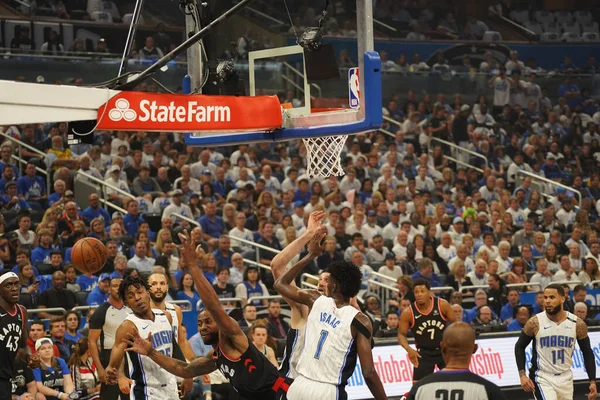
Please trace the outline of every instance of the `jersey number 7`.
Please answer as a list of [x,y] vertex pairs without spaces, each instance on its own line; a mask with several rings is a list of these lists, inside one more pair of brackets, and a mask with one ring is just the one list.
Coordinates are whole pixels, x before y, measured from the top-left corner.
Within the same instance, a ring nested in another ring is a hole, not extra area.
[[316,351],[314,357],[315,359],[319,359],[321,354],[324,343],[328,336],[328,331],[322,329]]

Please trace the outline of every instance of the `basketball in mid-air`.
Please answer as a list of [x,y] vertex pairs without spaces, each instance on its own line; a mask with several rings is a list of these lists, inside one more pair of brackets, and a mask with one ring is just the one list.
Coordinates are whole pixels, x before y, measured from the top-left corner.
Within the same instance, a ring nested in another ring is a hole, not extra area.
[[87,237],[77,241],[73,247],[71,253],[71,263],[82,273],[89,273],[94,274],[103,268],[107,260],[107,250],[104,244],[96,238]]

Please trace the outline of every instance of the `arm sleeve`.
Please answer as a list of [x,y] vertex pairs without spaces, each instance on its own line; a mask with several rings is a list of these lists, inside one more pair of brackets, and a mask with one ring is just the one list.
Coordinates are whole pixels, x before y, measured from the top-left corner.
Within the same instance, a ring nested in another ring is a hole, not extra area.
[[578,343],[583,355],[585,368],[588,375],[589,380],[596,380],[596,371],[595,356],[590,344],[589,336],[582,339],[578,339]]
[[27,366],[24,370],[25,383],[27,384],[36,380],[34,376],[33,371],[28,367]]
[[491,384],[487,386],[487,396],[488,400],[506,400],[506,397],[499,387],[494,384]]
[[517,342],[515,345],[515,355],[518,371],[525,370],[526,358],[525,351],[527,347],[533,339],[533,337],[527,335],[522,330]]

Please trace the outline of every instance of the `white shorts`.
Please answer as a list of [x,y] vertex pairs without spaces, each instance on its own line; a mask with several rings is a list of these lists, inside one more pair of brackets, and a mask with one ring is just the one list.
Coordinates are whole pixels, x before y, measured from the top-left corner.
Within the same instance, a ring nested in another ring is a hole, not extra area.
[[294,380],[287,393],[287,400],[347,400],[347,395],[345,389],[338,386],[321,382],[311,380],[300,375]]
[[535,395],[536,400],[573,400],[574,390],[572,373],[568,373],[563,375],[556,375],[540,374],[538,373],[533,380],[536,388]]
[[157,388],[153,387],[146,387],[145,393],[140,396],[136,396],[135,385],[133,385],[130,392],[131,399],[136,400],[180,400],[178,391],[177,386],[168,385],[164,387]]

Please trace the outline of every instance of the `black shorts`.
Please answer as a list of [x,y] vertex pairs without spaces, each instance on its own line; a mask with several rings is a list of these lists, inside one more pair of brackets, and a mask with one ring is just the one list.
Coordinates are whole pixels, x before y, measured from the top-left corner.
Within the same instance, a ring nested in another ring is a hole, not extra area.
[[[118,384],[113,385],[101,384],[100,394],[100,399],[105,400],[129,400],[131,395],[122,393],[121,394]],[[105,368],[109,365],[110,357],[111,350],[106,350],[101,350],[99,356],[102,366]],[[125,358],[123,362],[126,362],[126,356]]]
[[419,366],[414,368],[413,381],[418,381],[433,373],[436,365],[441,369],[445,367],[445,362],[443,358],[442,354],[440,350],[435,350],[419,349],[419,353],[422,357],[418,359],[419,363]]
[[12,384],[10,380],[0,380],[0,399],[11,399],[12,397]]

